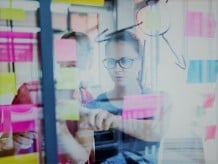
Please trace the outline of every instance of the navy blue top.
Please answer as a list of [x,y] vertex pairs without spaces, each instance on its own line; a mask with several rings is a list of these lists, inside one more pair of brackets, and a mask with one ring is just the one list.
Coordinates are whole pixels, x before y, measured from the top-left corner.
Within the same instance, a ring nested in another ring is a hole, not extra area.
[[[126,151],[137,152],[142,152],[144,156],[144,154],[145,146],[152,147],[150,146],[155,145],[158,149],[159,147],[159,142],[147,142],[131,136],[120,131],[115,129],[112,130],[96,132],[95,133],[95,142],[96,160],[98,161],[102,161],[121,152]],[[86,103],[86,107],[90,109],[94,109],[98,108],[103,110],[107,110],[107,111],[116,115],[122,115],[122,109],[115,106],[111,103],[106,94],[107,93],[102,93],[94,100],[87,104]],[[153,119],[151,118],[144,118],[147,119]]]

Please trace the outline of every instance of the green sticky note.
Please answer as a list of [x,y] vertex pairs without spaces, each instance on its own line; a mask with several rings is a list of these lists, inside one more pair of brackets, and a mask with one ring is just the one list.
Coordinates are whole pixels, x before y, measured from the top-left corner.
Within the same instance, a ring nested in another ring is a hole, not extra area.
[[16,82],[15,73],[0,73],[0,95],[8,94],[11,93],[16,94]]
[[204,108],[203,108],[200,106],[198,106],[196,110],[196,114],[197,116],[201,116],[205,115],[205,111]]
[[104,6],[104,0],[53,0],[53,2],[61,2],[73,4],[79,5],[83,5],[96,6]]
[[26,14],[25,16],[25,11],[21,9],[9,8],[0,8],[0,19],[12,20],[16,20],[21,21],[25,20]]
[[78,88],[79,84],[78,79],[78,70],[75,68],[69,67],[67,68],[60,68],[57,73],[56,85],[56,89],[74,89]]
[[77,100],[58,100],[57,107],[57,111],[56,109],[58,117],[58,118],[62,120],[79,120],[80,118],[79,112],[80,106],[80,102]]

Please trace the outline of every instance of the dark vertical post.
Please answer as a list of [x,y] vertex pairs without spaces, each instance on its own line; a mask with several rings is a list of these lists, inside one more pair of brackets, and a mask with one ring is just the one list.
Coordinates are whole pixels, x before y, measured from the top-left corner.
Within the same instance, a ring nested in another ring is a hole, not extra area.
[[53,36],[51,22],[51,12],[50,8],[51,0],[39,0],[40,4],[39,9],[39,13],[38,18],[40,29],[39,42],[40,50],[40,57],[41,61],[42,77],[41,81],[42,87],[42,92],[43,108],[44,128],[45,150],[45,163],[48,164],[56,164],[58,163],[57,152],[57,142],[56,129],[55,108],[54,80],[53,71]]

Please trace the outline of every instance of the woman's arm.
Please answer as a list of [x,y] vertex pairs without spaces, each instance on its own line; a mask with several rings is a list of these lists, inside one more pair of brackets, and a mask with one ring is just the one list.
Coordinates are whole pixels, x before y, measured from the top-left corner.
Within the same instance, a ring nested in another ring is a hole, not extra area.
[[166,132],[168,125],[170,111],[171,107],[171,103],[169,103],[169,98],[165,95],[163,104],[162,109],[157,112],[154,118],[154,120],[143,120],[131,119],[125,120],[120,116],[112,114],[104,110],[98,109],[89,111],[89,122],[93,129],[96,130],[107,130],[111,128],[114,128],[124,132],[125,133],[140,139],[148,141],[160,141],[163,136]]
[[77,163],[80,162],[85,163],[89,158],[90,152],[91,152],[94,140],[93,135],[93,131],[84,129],[83,130],[79,129],[78,130],[75,137],[72,136],[67,128],[66,123],[64,122],[59,122],[58,125],[58,140],[59,148],[63,154],[67,154],[67,155],[72,161]]
[[94,110],[90,111],[90,115],[89,119],[90,123],[95,131],[106,130],[110,130],[108,129],[114,128],[124,132],[125,133],[135,137],[143,140],[154,141],[160,141],[160,134],[153,131],[152,127],[153,121],[154,120],[137,120],[133,119],[129,120],[123,120],[121,116],[118,116],[110,113],[106,111],[97,109],[98,110]]

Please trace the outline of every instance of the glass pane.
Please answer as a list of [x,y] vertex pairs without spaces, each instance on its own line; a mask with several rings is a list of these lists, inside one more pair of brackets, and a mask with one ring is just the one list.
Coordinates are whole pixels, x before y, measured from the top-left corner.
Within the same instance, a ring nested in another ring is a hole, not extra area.
[[54,16],[59,12],[58,8],[52,12],[54,37],[54,62],[58,147],[58,157],[60,163],[155,163],[208,163],[216,161],[216,150],[215,146],[217,141],[217,123],[215,115],[217,107],[216,101],[217,97],[217,45],[216,0],[197,2],[197,0],[182,1],[134,0],[106,0],[103,7],[63,3],[55,3],[62,9],[62,18]]
[[[125,0],[110,1],[106,0],[104,6],[99,7],[61,3],[51,6],[54,50],[54,61],[47,61],[54,63],[58,148],[58,158],[60,163],[98,163],[102,162],[113,163],[216,163],[217,122],[216,114],[217,84],[217,44],[216,1],[161,1]],[[41,72],[39,58],[38,37],[37,10],[39,6],[37,1],[22,0],[13,2],[13,7],[20,9],[17,15],[13,15],[12,21],[5,20],[2,7],[9,7],[9,1],[0,1],[1,10],[0,21],[0,140],[0,163],[20,162],[44,163],[44,138],[41,112],[42,108],[40,78]],[[22,21],[18,20],[22,17],[23,9],[26,16]]]
[[[37,23],[37,10],[40,4],[36,1],[21,0],[23,1],[11,1],[12,8],[9,8],[9,1],[0,1],[1,10],[0,23],[0,81],[0,159],[0,163],[39,163],[43,161],[41,158],[43,149],[42,146],[43,140],[41,136],[43,136],[42,129],[43,126],[41,121],[42,117],[42,107],[40,79],[40,72],[41,72],[39,59],[38,34],[40,30]],[[9,12],[15,13],[11,15],[8,15]]]
[[[93,130],[85,128],[81,120],[87,120],[86,112],[81,114],[83,106],[94,99],[101,89],[101,68],[100,64],[102,58],[101,53],[102,49],[95,41],[96,37],[100,31],[99,27],[101,27],[99,20],[102,19],[106,12],[111,14],[107,17],[110,21],[112,18],[112,10],[107,11],[106,8],[91,7],[84,5],[83,6],[77,5],[71,5],[60,3],[52,3],[52,9],[53,25],[54,36],[53,38],[54,52],[54,67],[56,98],[57,129],[58,143],[58,158],[60,163],[76,163],[80,162],[84,163],[87,161],[94,164],[95,156],[95,150]],[[62,14],[62,18],[56,17],[58,12]],[[67,20],[63,25],[63,20]]]

